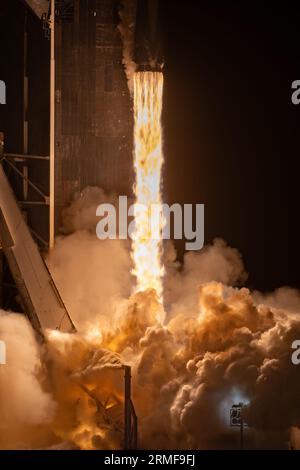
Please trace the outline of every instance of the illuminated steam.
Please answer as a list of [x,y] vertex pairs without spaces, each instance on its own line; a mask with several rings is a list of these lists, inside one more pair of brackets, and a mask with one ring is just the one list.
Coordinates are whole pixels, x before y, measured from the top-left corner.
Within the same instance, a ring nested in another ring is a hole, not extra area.
[[[95,218],[89,208],[95,204],[94,190],[84,192],[80,202],[82,215],[76,218],[76,232],[58,240],[50,265],[59,289],[79,331],[75,336],[50,331],[47,345],[41,347],[36,341],[28,322],[21,316],[3,313],[0,319],[1,338],[7,340],[8,366],[0,367],[1,413],[1,448],[16,448],[115,448],[121,446],[120,416],[123,373],[118,368],[122,362],[132,366],[133,398],[139,419],[139,446],[148,448],[238,448],[237,431],[229,427],[229,408],[237,399],[248,403],[246,410],[249,427],[245,432],[245,440],[251,448],[287,447],[290,426],[300,426],[299,394],[300,390],[299,369],[291,363],[291,342],[300,337],[300,324],[295,291],[285,291],[285,305],[293,305],[292,313],[282,307],[282,295],[279,291],[258,301],[258,292],[253,296],[248,289],[228,286],[239,284],[246,278],[240,254],[219,239],[198,253],[188,253],[182,266],[175,262],[175,250],[169,246],[165,255],[166,272],[164,281],[167,318],[163,327],[157,320],[158,301],[153,289],[130,296],[136,280],[130,274],[131,259],[130,248],[126,241],[95,241]],[[72,211],[78,216],[78,199],[66,215],[70,228]]]
[[[149,233],[149,214],[135,210],[135,238],[131,246],[128,240],[98,240],[95,234],[97,205],[102,202],[117,204],[117,195],[106,195],[100,188],[86,188],[64,212],[63,236],[58,239],[48,264],[61,295],[78,330],[77,334],[63,334],[58,331],[46,331],[46,344],[39,343],[27,319],[22,315],[0,311],[0,338],[7,344],[7,365],[0,365],[0,447],[4,449],[16,448],[115,449],[123,445],[123,364],[130,365],[132,374],[132,395],[139,421],[139,447],[154,449],[206,449],[237,448],[237,432],[229,426],[229,410],[233,403],[243,401],[246,423],[245,440],[251,448],[287,448],[292,427],[294,445],[300,425],[300,390],[299,369],[291,362],[291,344],[300,337],[300,293],[287,287],[266,295],[241,287],[247,277],[240,253],[218,238],[201,251],[186,253],[182,266],[176,259],[176,252],[172,242],[166,243],[162,254],[162,237],[152,240]],[[134,74],[134,97],[135,141],[134,164],[136,179],[134,190],[135,202],[146,205],[161,204],[161,172],[163,163],[161,118],[163,77],[161,73],[143,72]],[[162,297],[164,297],[165,317],[162,325]]]

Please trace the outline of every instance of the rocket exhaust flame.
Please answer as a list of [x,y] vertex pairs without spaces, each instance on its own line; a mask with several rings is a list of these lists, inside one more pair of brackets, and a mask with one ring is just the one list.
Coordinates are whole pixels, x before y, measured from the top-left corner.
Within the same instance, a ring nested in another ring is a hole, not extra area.
[[[162,264],[162,218],[158,216],[155,222],[156,227],[151,231],[150,217],[151,205],[155,205],[159,208],[162,202],[161,193],[161,175],[163,162],[161,117],[163,89],[163,75],[159,72],[136,72],[134,76],[134,166],[136,179],[134,187],[135,201],[134,215],[135,219],[135,225],[132,249],[132,257],[134,264],[133,273],[137,278],[136,292],[154,288],[160,301],[162,301],[162,278],[164,271]],[[146,206],[148,210],[140,210],[139,204]],[[158,236],[154,238],[151,233],[155,232]]]
[[[293,349],[300,336],[300,296],[298,291],[284,288],[267,295],[234,287],[244,283],[246,276],[241,255],[220,239],[200,251],[187,253],[182,264],[176,262],[175,247],[164,255],[166,274],[162,263],[162,216],[154,228],[157,236],[153,237],[151,208],[155,203],[161,209],[162,133],[161,123],[163,76],[157,72],[139,72],[134,75],[135,203],[135,230],[131,254],[124,240],[97,240],[94,234],[97,199],[106,197],[101,189],[89,188],[71,206],[63,224],[73,227],[69,235],[58,239],[50,260],[51,272],[79,330],[75,335],[49,330],[46,344],[39,345],[28,321],[21,315],[0,311],[0,332],[9,352],[7,364],[0,367],[0,449],[27,448],[116,449],[122,447],[124,440],[124,412],[123,365],[130,365],[132,373],[132,397],[139,420],[139,445],[144,449],[231,449],[236,447],[235,429],[229,426],[229,412],[234,403],[244,401],[247,448],[286,448],[290,426],[300,427],[298,352]],[[160,320],[163,316],[163,274],[168,317],[162,326]],[[130,270],[133,259],[136,283],[133,290]],[[149,210],[139,210],[139,203]]]

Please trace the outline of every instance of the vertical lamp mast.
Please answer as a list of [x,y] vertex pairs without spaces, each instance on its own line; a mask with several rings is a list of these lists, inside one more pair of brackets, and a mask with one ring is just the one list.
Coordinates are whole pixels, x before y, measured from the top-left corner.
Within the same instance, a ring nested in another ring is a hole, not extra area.
[[50,0],[50,36],[51,46],[50,55],[50,183],[49,188],[50,192],[49,203],[49,247],[50,251],[54,247],[55,225],[55,193],[54,195],[55,188],[55,0]]

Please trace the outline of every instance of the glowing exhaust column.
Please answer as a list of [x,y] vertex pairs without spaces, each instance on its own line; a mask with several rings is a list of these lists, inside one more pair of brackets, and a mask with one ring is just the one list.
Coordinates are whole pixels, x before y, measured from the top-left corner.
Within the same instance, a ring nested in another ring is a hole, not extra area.
[[[161,217],[156,218],[154,230],[151,234],[151,225],[150,220],[151,208],[154,204],[159,207],[162,203],[161,190],[161,175],[163,162],[161,117],[163,89],[163,74],[159,72],[148,72],[138,72],[134,74],[134,165],[136,181],[134,186],[135,204],[134,216],[135,220],[135,228],[132,246],[132,256],[134,263],[133,273],[137,278],[136,291],[144,291],[151,288],[155,290],[160,301],[162,302],[162,278],[164,271],[162,264],[162,228]],[[147,210],[140,210],[139,204],[143,205]],[[156,234],[155,238],[151,235]]]

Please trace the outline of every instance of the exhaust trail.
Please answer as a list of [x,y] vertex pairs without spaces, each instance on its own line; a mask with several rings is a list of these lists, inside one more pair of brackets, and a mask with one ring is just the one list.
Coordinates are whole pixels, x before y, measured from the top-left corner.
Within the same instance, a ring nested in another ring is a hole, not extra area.
[[[132,248],[132,257],[134,264],[133,273],[136,277],[136,292],[152,289],[156,291],[159,301],[162,302],[163,291],[162,282],[164,271],[162,263],[162,217],[151,218],[151,206],[156,205],[161,213],[162,198],[161,191],[162,166],[164,161],[162,147],[162,127],[161,122],[163,87],[163,74],[159,72],[146,71],[134,73],[134,156],[135,182],[134,186],[135,202],[134,214],[135,224]],[[143,205],[144,209],[139,206]]]

